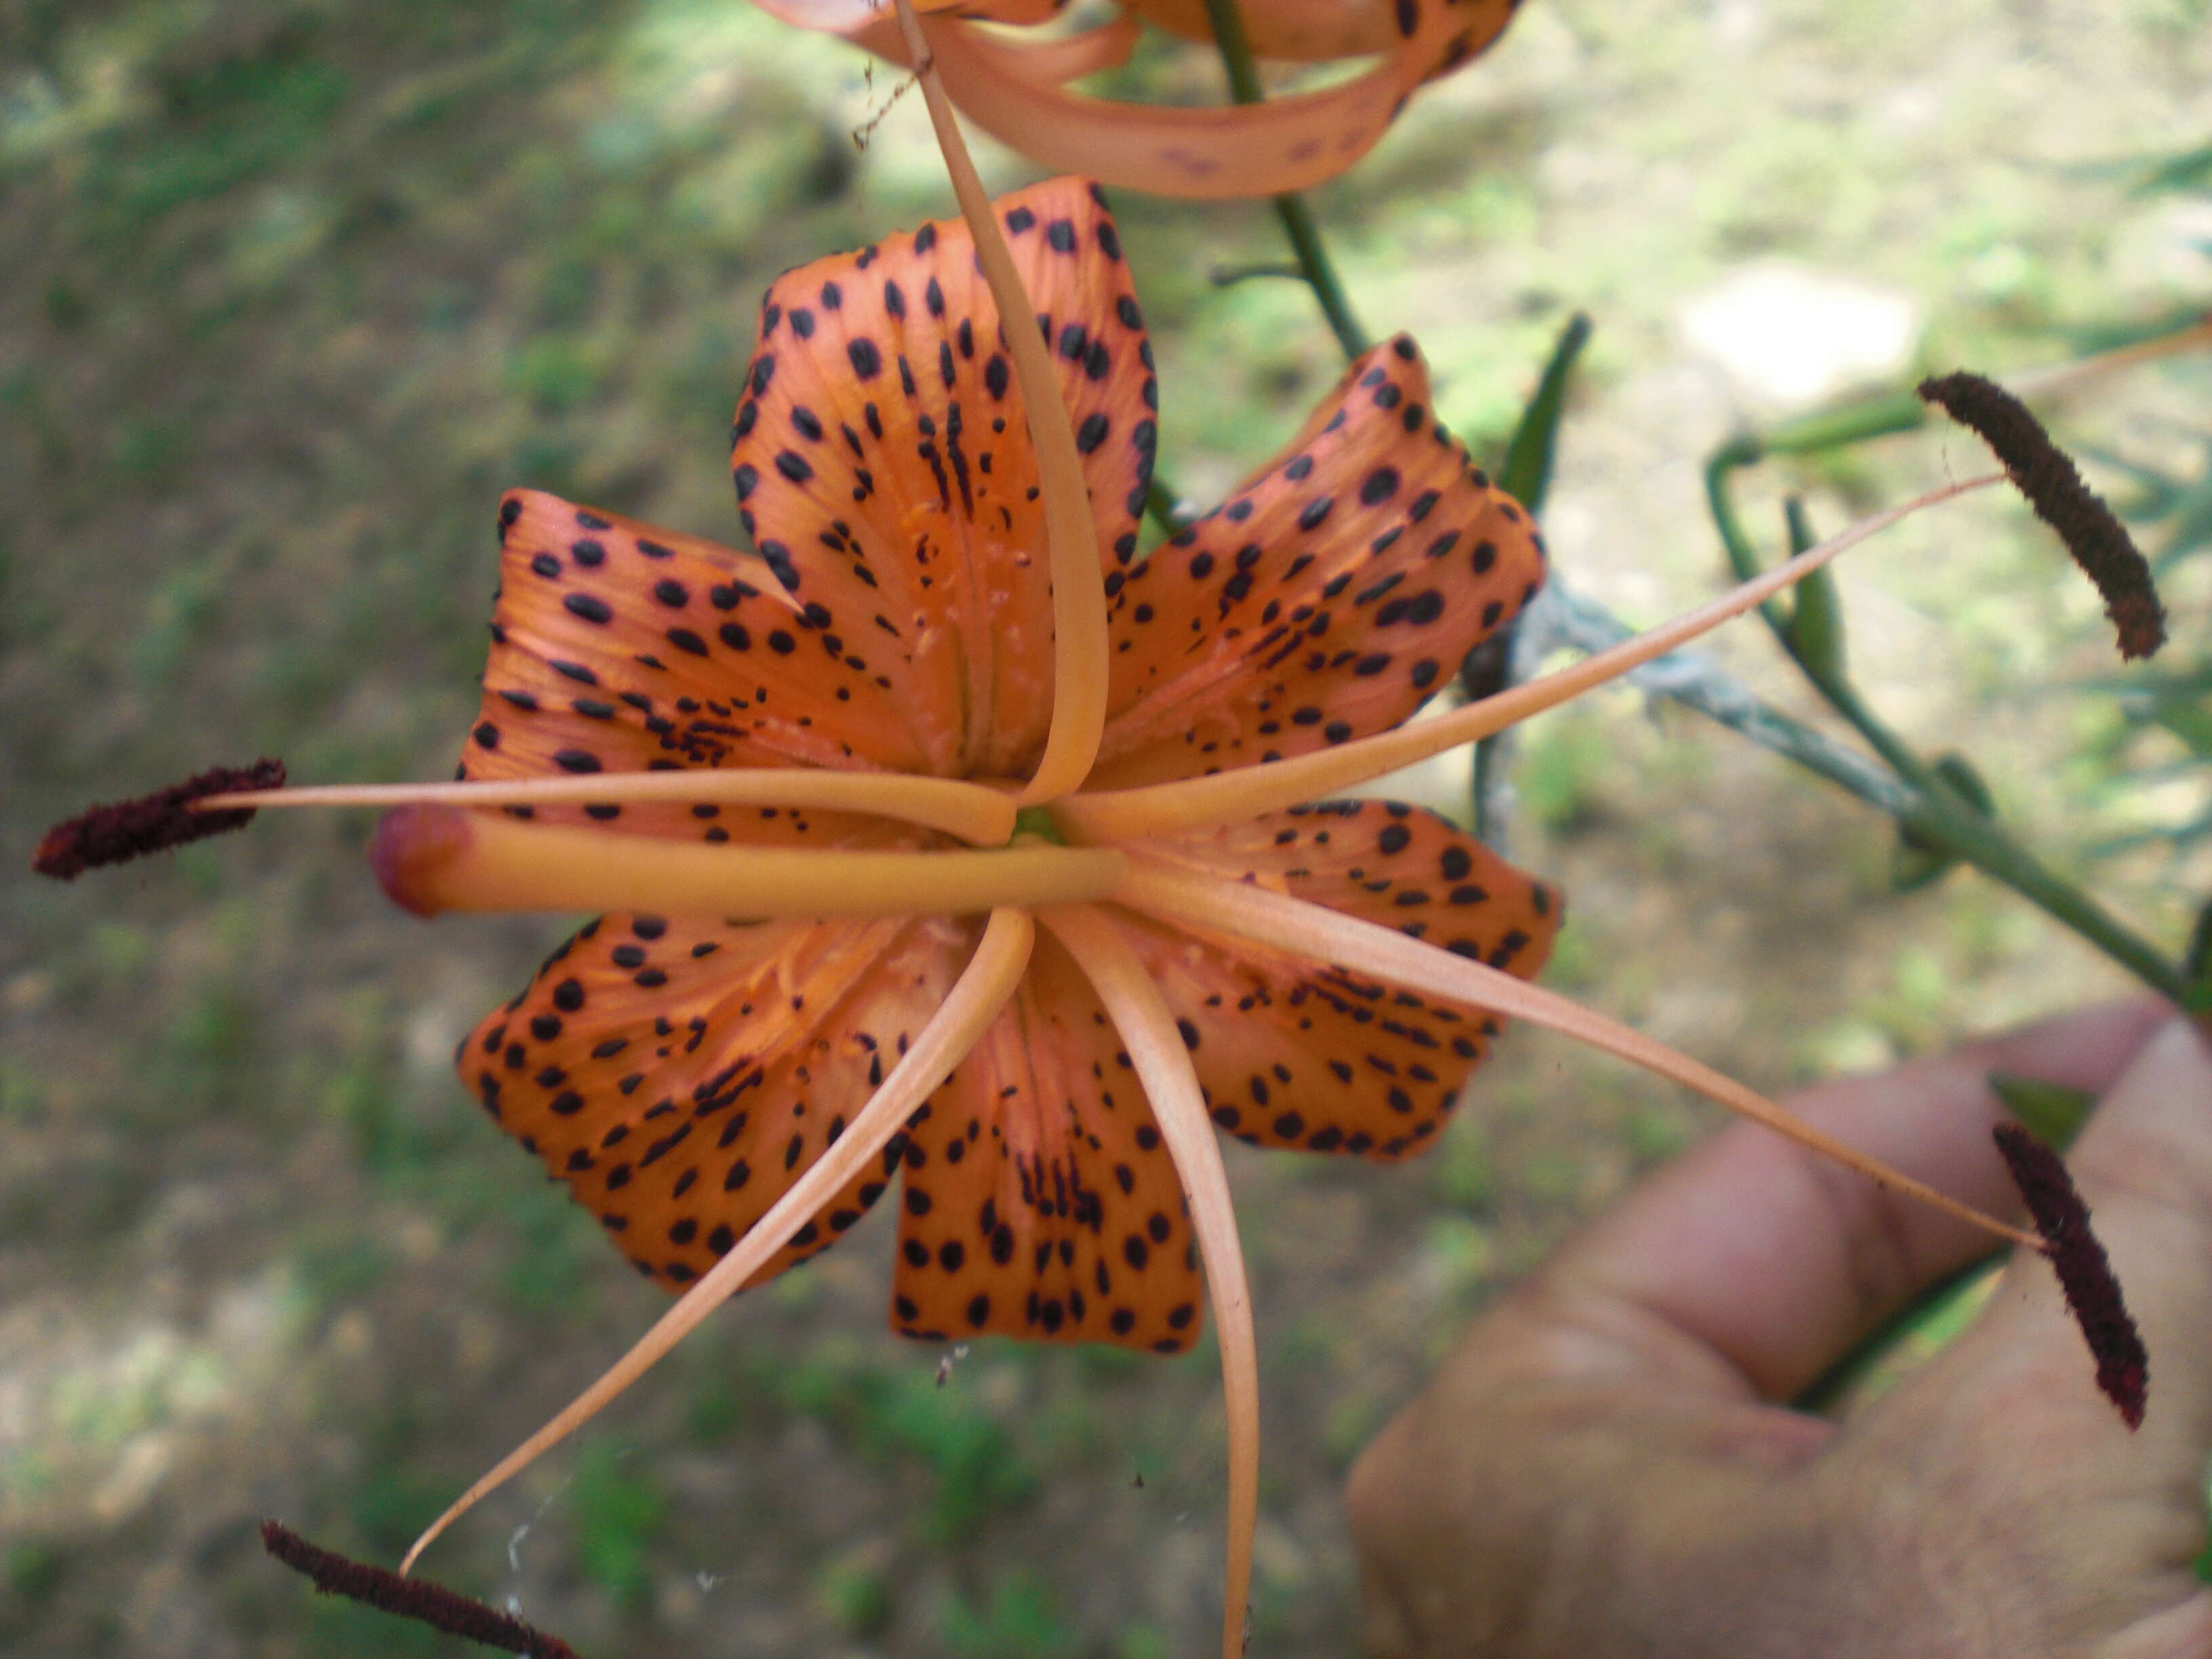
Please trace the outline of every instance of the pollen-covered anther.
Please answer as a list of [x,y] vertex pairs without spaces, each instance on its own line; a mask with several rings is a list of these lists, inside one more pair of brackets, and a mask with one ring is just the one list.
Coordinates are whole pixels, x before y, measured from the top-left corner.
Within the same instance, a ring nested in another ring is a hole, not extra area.
[[194,804],[207,798],[239,791],[270,789],[282,786],[287,775],[282,761],[264,757],[245,768],[213,767],[177,784],[131,799],[102,805],[53,827],[42,837],[32,861],[37,872],[67,881],[91,868],[116,864],[241,828],[254,817],[252,807],[198,811]]
[[409,1577],[322,1549],[274,1520],[264,1520],[259,1527],[264,1549],[274,1559],[308,1577],[320,1593],[337,1595],[447,1633],[512,1653],[543,1659],[576,1659],[568,1644],[523,1621],[435,1583]]
[[2154,655],[2166,639],[2166,611],[2155,587],[2150,565],[2108,505],[2084,483],[2073,460],[2060,449],[2024,403],[1996,382],[1968,371],[1923,380],[1917,393],[1979,434],[2003,463],[2009,477],[2039,518],[2051,527],[2104,599],[2123,658],[2135,659]]
[[1126,858],[1115,848],[1079,849],[1031,843],[991,850],[850,851],[684,844],[594,830],[527,824],[501,817],[418,804],[386,814],[372,840],[368,855],[380,882],[396,903],[426,917],[451,910],[484,912],[637,911],[673,916],[832,918],[974,914],[999,908],[1091,901],[1112,895],[1126,871]]
[[2106,1250],[2089,1228],[2090,1213],[2058,1155],[2021,1126],[2002,1122],[1993,1128],[1993,1137],[2044,1243],[2067,1303],[2097,1363],[2096,1382],[2131,1429],[2140,1426],[2147,1404],[2148,1357],[2138,1328],[2128,1310]]

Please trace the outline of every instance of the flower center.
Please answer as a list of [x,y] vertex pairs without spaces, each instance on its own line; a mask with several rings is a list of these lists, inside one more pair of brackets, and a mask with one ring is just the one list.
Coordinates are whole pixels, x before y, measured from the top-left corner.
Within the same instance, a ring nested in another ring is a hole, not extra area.
[[1017,809],[1014,822],[1014,836],[1018,838],[1026,836],[1054,846],[1067,846],[1068,842],[1049,806],[1030,806]]

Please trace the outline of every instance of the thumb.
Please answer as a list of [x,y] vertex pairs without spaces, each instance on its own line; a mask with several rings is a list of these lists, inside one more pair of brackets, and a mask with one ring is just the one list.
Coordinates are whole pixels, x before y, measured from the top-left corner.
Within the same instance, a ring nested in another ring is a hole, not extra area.
[[1876,1409],[1859,1432],[1882,1438],[1933,1409],[1949,1416],[1961,1442],[1979,1443],[1978,1457],[2008,1466],[2015,1498],[2049,1517],[2064,1516],[2066,1577],[2130,1585],[2153,1605],[2181,1601],[2197,1589],[2190,1566],[2205,1540],[2204,1461],[2212,1443],[2212,1051],[2191,1024],[2175,1019],[2153,1036],[2104,1098],[2068,1162],[2150,1355],[2148,1401],[2141,1429],[2132,1433],[2095,1386],[2096,1364],[2069,1314],[2050,1262],[2022,1252],[2007,1268],[1984,1316],[1949,1351],[1899,1389],[1893,1413]]
[[2108,1659],[2203,1659],[2209,1607],[2192,1568],[2206,1539],[2205,1453],[2212,1445],[2212,1054],[2192,1026],[2175,1020],[2153,1036],[2106,1095],[2068,1162],[2149,1353],[2149,1391],[2142,1427],[2132,1432],[2096,1386],[2097,1364],[2069,1314],[2050,1261],[2023,1251],[2006,1267],[1982,1316],[1952,1346],[1847,1421],[1816,1472],[1830,1504],[1846,1513],[1888,1514],[1932,1560],[1961,1548],[1980,1571],[1951,1574],[1989,1605],[2008,1607],[2021,1630],[2075,1632],[2074,1651]]
[[[2078,1141],[2069,1164],[2152,1357],[2153,1379],[2142,1431],[2164,1455],[2201,1457],[2212,1438],[2212,1050],[2192,1024],[2175,1018],[2152,1037],[2107,1095]],[[2064,1394],[2085,1405],[2094,1364],[2081,1352],[2081,1335],[2063,1321],[2063,1300],[2048,1262],[2023,1255],[2008,1268],[1988,1321],[1990,1337],[2050,1357],[2075,1375]]]

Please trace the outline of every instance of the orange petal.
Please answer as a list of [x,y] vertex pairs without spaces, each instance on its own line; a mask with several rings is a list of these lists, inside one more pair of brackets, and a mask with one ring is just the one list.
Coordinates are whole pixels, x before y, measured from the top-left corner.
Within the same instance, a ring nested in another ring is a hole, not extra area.
[[989,1333],[1057,1341],[1105,1341],[1163,1353],[1188,1349],[1200,1329],[1200,1283],[1194,1243],[1176,1172],[1146,1097],[1093,992],[1059,944],[1041,934],[1022,992],[909,1129],[893,1323],[904,1334],[939,1341]]
[[[1179,1020],[1216,1123],[1255,1145],[1396,1159],[1431,1145],[1471,1070],[1486,1054],[1498,1023],[1483,1010],[1378,990],[1370,980],[1238,941],[1128,917],[1121,925]],[[1383,925],[1527,979],[1540,971],[1564,915],[1559,890],[1526,875],[1437,815],[1401,804],[1364,800],[1292,809],[1208,835],[1147,844],[1145,849]]]
[[[1041,750],[1053,702],[1052,620],[1036,464],[993,304],[964,227],[957,219],[786,274],[768,294],[747,393],[738,411],[732,465],[744,514],[765,558],[817,626],[871,656],[893,659],[903,720],[927,753],[925,769],[946,775],[1016,775]],[[1151,355],[1111,218],[1095,191],[1077,179],[1057,179],[1002,198],[997,206],[1024,285],[1039,313],[1081,450],[1106,568],[1133,556],[1156,434]]]
[[[757,0],[763,9],[785,22],[811,30],[844,33],[880,19],[889,9],[888,0]],[[915,0],[915,9],[924,14],[951,9],[1008,24],[1030,24],[1048,21],[1064,9],[1067,0]]]
[[[1066,91],[1023,66],[1027,45],[952,17],[927,19],[927,39],[946,88],[963,113],[1012,147],[1048,168],[1083,172],[1113,185],[1169,196],[1214,199],[1270,195],[1306,188],[1340,173],[1370,149],[1421,80],[1454,68],[1486,46],[1510,20],[1515,0],[1393,0],[1394,51],[1372,70],[1325,89],[1244,106],[1192,108],[1111,102]],[[908,62],[898,28],[880,12],[878,21],[848,30],[848,37],[893,63]]]
[[1071,35],[1028,41],[1018,67],[1022,72],[1035,80],[1054,85],[1122,66],[1130,57],[1143,32],[1135,17],[1121,14],[1100,26]]
[[1447,683],[1468,648],[1512,617],[1534,592],[1544,572],[1540,542],[1520,507],[1493,488],[1432,417],[1426,369],[1411,341],[1401,336],[1361,357],[1286,449],[1222,507],[1157,549],[1112,597],[1113,690],[1101,760],[1086,788],[1127,788],[1305,752],[1393,728]]
[[[498,779],[696,767],[810,765],[850,769],[918,769],[921,754],[900,718],[895,656],[868,641],[841,640],[781,592],[758,562],[694,538],[574,505],[538,491],[512,491],[501,507],[501,581],[480,712],[463,757],[462,776]],[[663,836],[823,845],[873,836],[865,820],[830,811],[802,815],[732,808],[635,805],[514,809],[550,822],[587,823]]]
[[[1300,62],[1322,62],[1391,52],[1401,44],[1393,0],[1262,0],[1240,8],[1246,34],[1255,57]],[[1210,45],[1215,39],[1206,0],[1120,0],[1124,6],[1158,27],[1189,40]]]
[[[701,1276],[842,1131],[943,999],[974,931],[933,922],[742,923],[611,915],[587,925],[546,963],[521,996],[483,1021],[457,1054],[459,1071],[495,1120],[564,1181],[638,1267],[672,1289]],[[828,1246],[878,1198],[898,1160],[887,1152],[883,1170],[854,1182],[775,1256],[762,1279]]]

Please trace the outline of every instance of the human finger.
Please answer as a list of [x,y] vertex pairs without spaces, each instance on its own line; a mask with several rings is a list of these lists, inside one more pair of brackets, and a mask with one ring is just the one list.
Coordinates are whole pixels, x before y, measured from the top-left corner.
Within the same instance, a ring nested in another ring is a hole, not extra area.
[[[1655,1347],[1680,1372],[1686,1338],[1694,1358],[1690,1370],[1708,1386],[1772,1400],[1792,1398],[1882,1318],[1921,1288],[1983,1253],[1987,1241],[1952,1218],[1922,1208],[1753,1125],[1732,1125],[1640,1184],[1624,1202],[1568,1243],[1540,1277],[1543,1294],[1579,1304],[1606,1304],[1638,1316],[1611,1322],[1630,1334],[1621,1352],[1583,1346],[1588,1364],[1650,1364]],[[1790,1109],[1888,1164],[1981,1207],[2014,1212],[2018,1203],[1989,1137],[2002,1110],[1986,1079],[1996,1069],[2101,1093],[2165,1016],[2166,1005],[2143,999],[2083,1010],[1874,1076],[1826,1084],[1790,1097]]]
[[2154,1468],[2201,1533],[2203,1504],[2199,1481],[2205,1451],[2212,1442],[2212,1047],[2191,1023],[2175,1018],[2158,1030],[2100,1103],[2068,1162],[2151,1360],[2153,1380],[2140,1433],[2127,1436],[2111,1405],[2094,1391],[2095,1361],[2086,1353],[2049,1261],[2024,1255],[2009,1265],[1984,1316],[1945,1360],[1952,1387],[2033,1406],[2040,1420],[2076,1423],[2115,1476],[2126,1481]]

